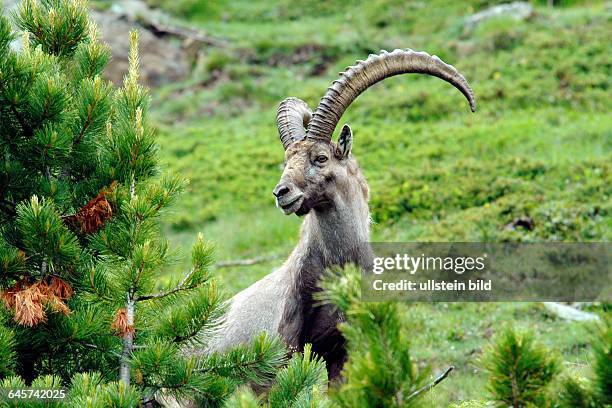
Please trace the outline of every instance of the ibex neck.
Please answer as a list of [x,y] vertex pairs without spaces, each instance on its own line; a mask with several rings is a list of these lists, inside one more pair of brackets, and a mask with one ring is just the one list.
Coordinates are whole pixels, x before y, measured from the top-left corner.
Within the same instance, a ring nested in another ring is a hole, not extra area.
[[351,201],[338,198],[332,207],[322,210],[313,210],[306,216],[302,227],[300,241],[285,264],[287,277],[290,281],[282,323],[279,331],[288,344],[299,347],[305,342],[314,342],[310,337],[313,331],[335,333],[337,321],[330,319],[331,314],[322,320],[313,316],[313,293],[318,291],[317,282],[327,268],[353,263],[367,269],[373,263],[373,255],[369,243],[369,212],[366,199],[360,193],[352,197]]
[[296,276],[303,279],[305,274],[311,279],[304,279],[307,284],[312,279],[316,280],[325,269],[333,266],[353,263],[363,267],[368,266],[371,261],[371,251],[368,243],[370,218],[367,200],[357,193],[348,200],[338,197],[330,208],[312,210],[306,217],[302,226],[300,241],[291,257],[296,257],[294,265],[297,265]]

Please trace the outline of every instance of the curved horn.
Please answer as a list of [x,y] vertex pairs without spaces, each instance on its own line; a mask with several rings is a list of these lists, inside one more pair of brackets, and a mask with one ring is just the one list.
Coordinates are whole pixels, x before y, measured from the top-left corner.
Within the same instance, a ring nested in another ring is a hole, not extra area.
[[365,90],[376,83],[384,79],[395,75],[407,73],[420,73],[435,76],[448,82],[461,91],[468,101],[473,113],[476,108],[474,94],[464,77],[452,66],[445,63],[436,56],[432,56],[425,52],[417,52],[409,49],[405,50],[397,49],[391,52],[383,51],[378,55],[371,54],[365,61],[357,61],[357,65],[348,67],[346,71],[341,73],[339,79],[333,82],[321,100],[313,115],[308,131],[307,137],[311,139],[329,141],[337,124],[347,107]]
[[295,141],[300,140],[306,137],[306,129],[312,117],[312,112],[305,102],[297,98],[290,97],[283,100],[280,104],[277,111],[277,125],[282,144],[286,151],[289,145]]

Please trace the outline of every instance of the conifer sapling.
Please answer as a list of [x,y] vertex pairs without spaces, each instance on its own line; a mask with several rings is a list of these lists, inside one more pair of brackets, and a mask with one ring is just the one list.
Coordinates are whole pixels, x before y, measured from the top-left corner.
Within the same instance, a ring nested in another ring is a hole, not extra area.
[[153,128],[148,120],[149,94],[139,83],[137,32],[131,32],[129,66],[122,88],[116,89],[100,76],[110,57],[109,47],[99,43],[96,26],[89,20],[84,0],[23,0],[15,15],[15,25],[22,30],[22,50],[11,50],[10,43],[17,36],[7,18],[0,16],[0,290],[3,306],[0,312],[0,377],[3,388],[46,383],[70,387],[70,406],[134,406],[139,401],[150,401],[160,393],[218,404],[243,382],[268,383],[285,360],[285,349],[279,341],[265,336],[227,353],[193,357],[187,351],[195,344],[202,348],[224,314],[224,300],[211,274],[212,248],[200,235],[192,250],[192,268],[170,285],[159,285],[158,278],[172,257],[160,227],[160,217],[184,187],[185,181],[177,177],[160,174]]

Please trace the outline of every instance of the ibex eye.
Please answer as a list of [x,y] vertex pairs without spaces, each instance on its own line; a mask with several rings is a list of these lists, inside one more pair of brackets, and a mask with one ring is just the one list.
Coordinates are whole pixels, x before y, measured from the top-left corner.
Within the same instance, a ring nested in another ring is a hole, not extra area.
[[319,155],[318,157],[317,155],[316,162],[319,163],[323,163],[327,161],[328,159],[327,157],[323,155]]

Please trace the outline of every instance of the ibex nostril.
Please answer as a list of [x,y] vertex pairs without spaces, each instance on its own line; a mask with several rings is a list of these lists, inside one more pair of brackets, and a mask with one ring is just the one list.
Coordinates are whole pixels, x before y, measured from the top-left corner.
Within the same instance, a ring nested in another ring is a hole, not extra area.
[[290,190],[286,185],[277,185],[275,189],[273,191],[273,195],[278,198],[279,198],[287,194]]

